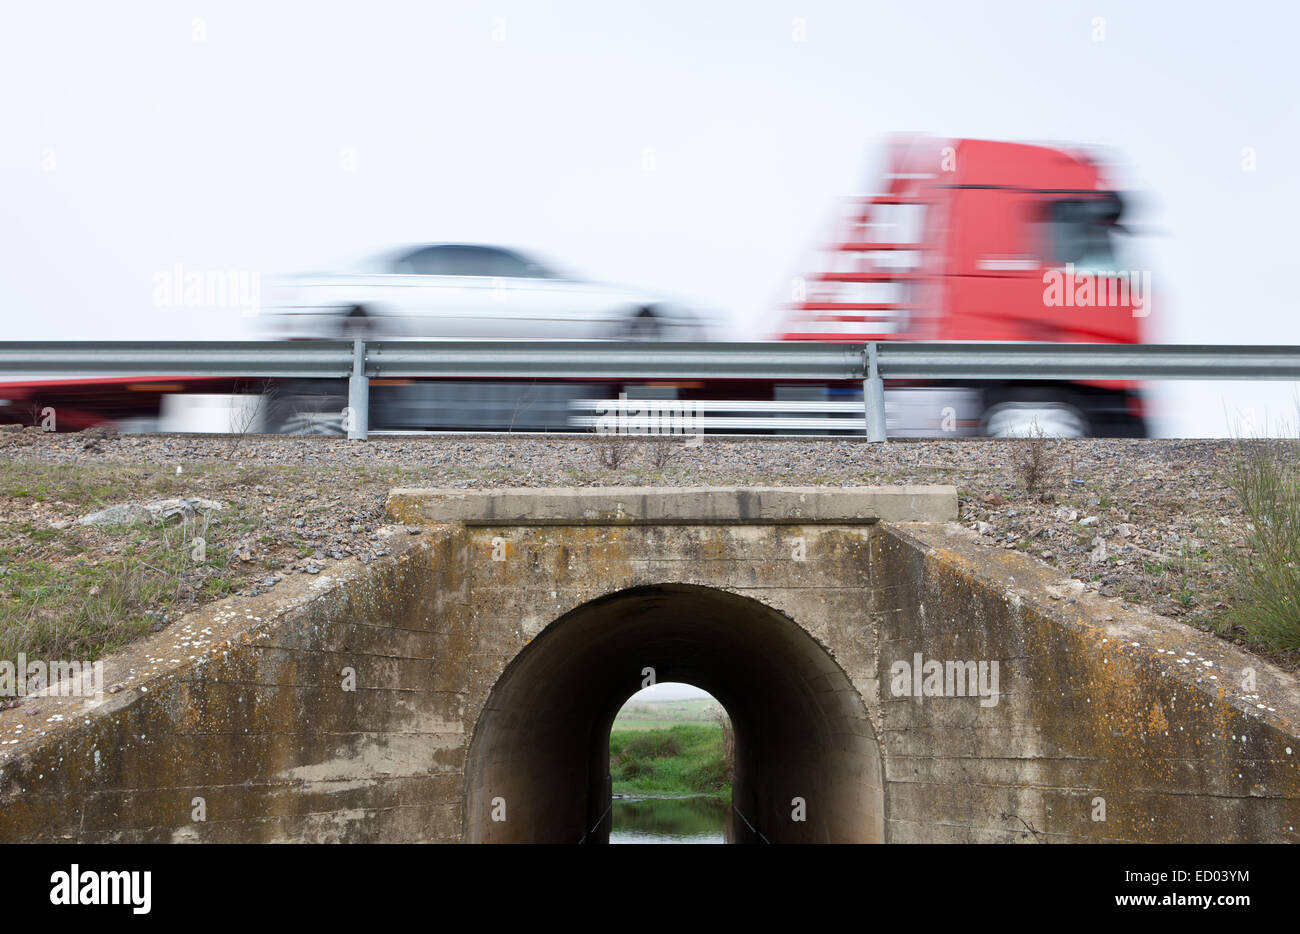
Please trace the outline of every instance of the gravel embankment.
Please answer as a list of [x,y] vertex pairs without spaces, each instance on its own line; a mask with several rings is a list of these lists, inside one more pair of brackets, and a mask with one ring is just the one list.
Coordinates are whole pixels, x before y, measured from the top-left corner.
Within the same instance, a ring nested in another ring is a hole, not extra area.
[[[1227,559],[1243,542],[1244,521],[1226,482],[1234,441],[1086,439],[1045,443],[1046,476],[1037,495],[1026,493],[1018,465],[1029,442],[983,440],[900,442],[874,446],[858,441],[785,439],[735,440],[709,438],[695,449],[676,442],[525,436],[443,436],[379,439],[363,442],[283,436],[227,437],[44,433],[32,429],[0,431],[0,531],[8,540],[0,549],[0,573],[41,563],[92,562],[124,549],[122,529],[94,529],[74,524],[79,516],[116,503],[192,496],[222,502],[227,508],[211,514],[207,540],[222,558],[217,589],[191,574],[153,615],[162,626],[195,604],[230,592],[268,589],[287,573],[316,573],[330,561],[355,557],[368,562],[377,552],[385,493],[394,486],[828,485],[950,483],[959,487],[962,520],[990,547],[1026,550],[1103,594],[1116,595],[1247,645],[1231,621],[1232,581]],[[34,613],[29,589],[5,603],[6,577],[0,575],[0,627],[16,612]],[[1273,659],[1294,669],[1297,659],[1272,655]]]

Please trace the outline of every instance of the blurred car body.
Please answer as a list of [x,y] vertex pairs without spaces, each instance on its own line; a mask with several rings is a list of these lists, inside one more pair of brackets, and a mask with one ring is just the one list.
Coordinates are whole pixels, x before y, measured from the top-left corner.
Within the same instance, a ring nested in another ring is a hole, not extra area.
[[408,248],[386,254],[359,272],[295,276],[279,283],[272,308],[265,321],[275,337],[296,339],[317,338],[414,339],[693,340],[705,337],[705,321],[699,314],[666,297],[617,286],[569,278],[544,263],[516,251],[489,245],[443,243]]

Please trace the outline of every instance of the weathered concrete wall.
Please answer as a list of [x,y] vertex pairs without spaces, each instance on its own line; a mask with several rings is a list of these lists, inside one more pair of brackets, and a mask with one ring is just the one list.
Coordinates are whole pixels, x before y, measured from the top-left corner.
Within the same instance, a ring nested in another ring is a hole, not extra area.
[[[433,659],[459,656],[462,650],[449,577],[450,531],[414,542],[403,532],[390,543],[396,556],[314,578],[285,581],[274,594],[252,599],[236,598],[208,608],[108,660],[105,681],[110,690],[97,706],[72,697],[33,697],[0,717],[0,841],[211,841],[222,842],[415,840],[452,839],[459,820],[465,735],[462,692],[440,675]],[[355,670],[355,690],[343,689],[344,668]],[[193,819],[201,797],[207,820]]]
[[[1026,839],[1061,841],[1226,842],[1300,840],[1300,694],[1295,677],[1221,640],[1146,611],[1121,609],[1119,601],[1071,591],[1044,565],[1023,556],[970,544],[968,532],[955,526],[894,527],[877,538],[882,696],[879,721],[884,748],[888,837],[892,842],[975,842]],[[891,663],[919,652],[926,658],[999,660],[1001,698],[996,706],[983,707],[969,698],[893,696],[887,678]]]
[[618,525],[724,525],[857,524],[877,522],[939,522],[957,518],[957,488],[946,485],[914,486],[898,485],[887,487],[801,487],[716,489],[683,487],[657,488],[650,487],[519,489],[499,490],[485,496],[482,491],[458,489],[398,489],[391,491],[387,507],[389,514],[404,521],[446,522],[504,527],[531,526]]
[[[694,524],[662,524],[659,500],[615,492],[576,515],[531,527],[521,501],[430,499],[429,515],[414,492],[393,497],[397,518],[429,524],[419,536],[396,530],[389,556],[365,568],[349,563],[264,597],[224,601],[108,660],[107,684],[121,686],[92,709],[76,698],[35,698],[0,714],[0,841],[575,840],[601,827],[609,721],[650,666],[659,680],[688,680],[714,692],[731,712],[738,729],[737,803],[765,836],[780,840],[1293,840],[1300,817],[1300,699],[1295,677],[1182,625],[1083,594],[1051,599],[1052,571],[1023,556],[977,548],[955,524],[880,524],[834,498],[746,496],[747,525],[732,492],[690,493],[709,517]],[[984,707],[978,697],[894,696],[890,666],[919,654],[926,660],[999,661],[998,702]],[[806,798],[808,821],[790,820],[795,796]],[[899,515],[934,518],[920,498]],[[1248,666],[1258,682],[1249,696],[1237,689]],[[492,799],[505,800],[507,821],[490,820]],[[345,668],[355,672],[355,690],[344,690]],[[193,819],[201,796],[207,820]]]

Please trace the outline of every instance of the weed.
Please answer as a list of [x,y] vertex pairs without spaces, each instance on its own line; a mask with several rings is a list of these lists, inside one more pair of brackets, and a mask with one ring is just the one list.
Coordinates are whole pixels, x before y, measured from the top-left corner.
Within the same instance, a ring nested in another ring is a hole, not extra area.
[[1022,441],[1013,464],[1013,468],[1019,481],[1030,496],[1042,495],[1046,484],[1054,470],[1053,460],[1044,433],[1035,421],[1027,437]]
[[631,457],[634,446],[627,435],[614,435],[600,435],[595,443],[599,463],[604,467],[611,470],[617,470]]
[[1235,617],[1244,630],[1271,648],[1282,650],[1300,649],[1300,475],[1293,443],[1257,439],[1238,442],[1230,484],[1247,519],[1246,552],[1234,554],[1231,559],[1236,573],[1239,602]]

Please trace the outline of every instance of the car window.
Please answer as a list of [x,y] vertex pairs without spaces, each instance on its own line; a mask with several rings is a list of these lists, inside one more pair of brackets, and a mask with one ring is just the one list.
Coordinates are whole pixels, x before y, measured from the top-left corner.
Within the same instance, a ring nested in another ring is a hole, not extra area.
[[551,277],[550,272],[538,264],[510,251],[487,247],[464,245],[440,245],[422,248],[399,258],[394,265],[394,272],[421,275],[468,276],[497,278],[516,277]]
[[1050,204],[1045,222],[1045,242],[1049,261],[1057,265],[1073,264],[1077,269],[1108,270],[1117,268],[1116,222],[1122,209],[1122,205],[1117,195],[1101,198],[1055,200]]

